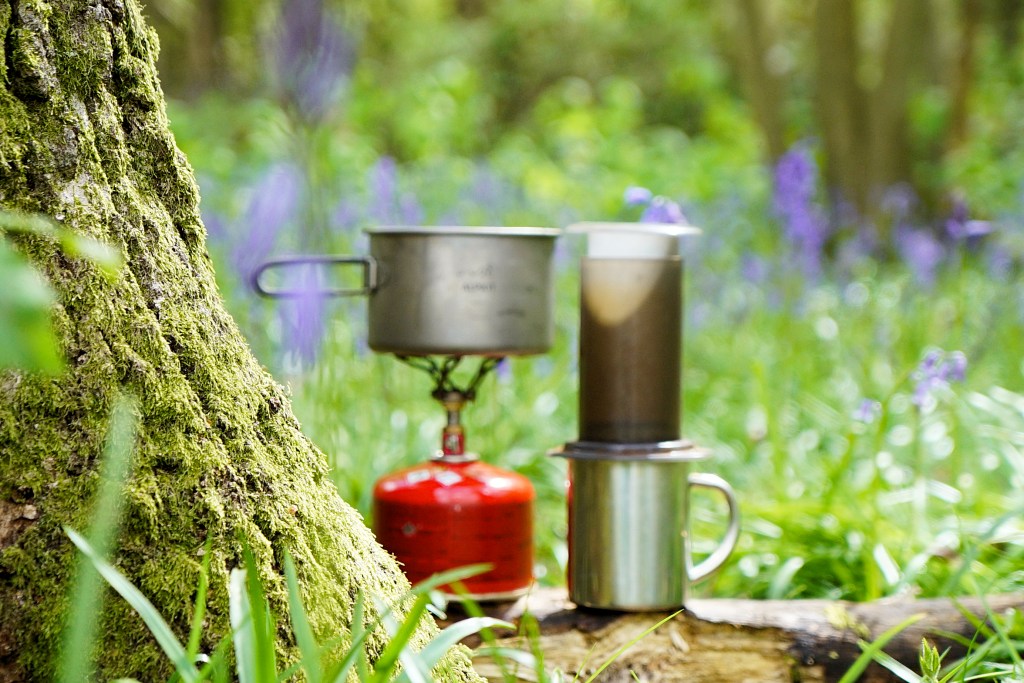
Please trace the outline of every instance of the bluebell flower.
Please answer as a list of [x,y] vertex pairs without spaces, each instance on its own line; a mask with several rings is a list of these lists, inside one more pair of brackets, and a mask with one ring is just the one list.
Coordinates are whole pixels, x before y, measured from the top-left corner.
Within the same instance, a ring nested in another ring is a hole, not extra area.
[[967,362],[966,355],[961,351],[952,351],[947,357],[942,369],[943,376],[946,381],[964,382],[966,378],[966,372]]
[[368,171],[368,183],[370,195],[368,202],[367,213],[370,220],[379,225],[420,225],[424,219],[424,210],[417,197],[411,193],[401,193],[399,189],[398,165],[391,156],[381,156]]
[[1004,281],[1008,279],[1012,272],[1016,261],[1012,253],[1003,245],[991,245],[991,248],[986,251],[986,263],[989,274],[996,279]]
[[277,164],[269,168],[253,189],[252,196],[244,215],[243,238],[234,243],[231,254],[231,261],[237,271],[243,278],[247,278],[270,254],[278,236],[296,213],[302,181],[300,172],[292,164]]
[[352,230],[359,224],[359,210],[353,201],[348,198],[344,197],[338,203],[333,211],[332,218],[333,225],[339,226],[342,230]]
[[742,256],[740,266],[740,271],[743,277],[746,281],[756,285],[762,284],[767,280],[769,273],[769,267],[767,262],[761,257],[751,252],[747,252]]
[[397,202],[398,188],[398,177],[397,164],[394,158],[385,155],[377,159],[368,171],[368,184],[370,193],[369,204],[369,215],[372,220],[380,224],[394,223],[394,208]]
[[509,360],[507,357],[501,359],[494,368],[495,374],[498,382],[502,384],[509,384],[512,380],[512,374],[511,365]]
[[866,424],[871,424],[878,417],[881,412],[881,404],[877,401],[864,398],[854,411],[852,416],[854,420]]
[[829,236],[828,226],[820,208],[815,201],[818,182],[817,167],[809,152],[801,144],[792,148],[780,157],[774,169],[773,203],[775,212],[783,222],[785,238],[797,252],[806,275],[815,276],[820,274],[824,248]]
[[631,185],[624,193],[624,201],[627,206],[641,206],[645,207],[638,222],[691,225],[678,203],[666,197],[659,195],[655,196],[649,189]]
[[625,190],[624,197],[624,201],[627,206],[645,206],[649,204],[653,198],[653,194],[649,189],[637,186],[630,186]]
[[282,9],[279,33],[275,53],[275,65],[279,90],[285,100],[293,105],[297,112],[306,118],[315,121],[321,119],[329,110],[347,81],[354,63],[355,53],[351,41],[324,5],[323,0],[289,0]]
[[298,292],[298,296],[282,300],[281,304],[278,308],[283,330],[283,346],[286,352],[294,353],[304,364],[312,364],[317,358],[325,330],[327,299],[322,293],[322,287],[316,266],[292,269],[286,278],[284,288]]
[[967,359],[962,351],[945,352],[941,350],[933,350],[928,352],[912,375],[916,382],[912,398],[912,402],[919,407],[924,406],[932,399],[933,393],[949,386],[950,382],[963,382],[966,378]]
[[884,213],[888,215],[896,225],[905,225],[909,222],[918,203],[918,198],[912,187],[906,183],[899,183],[888,188],[883,194],[881,204]]
[[418,199],[415,195],[409,193],[403,195],[399,203],[399,210],[400,222],[405,225],[413,226],[422,224],[424,217],[424,210]]
[[969,209],[964,199],[959,197],[954,201],[952,210],[945,224],[947,234],[955,241],[973,241],[980,237],[990,234],[994,229],[989,221],[971,220]]
[[640,222],[688,225],[689,222],[683,213],[680,206],[676,202],[661,196],[655,196],[648,205],[641,216]]
[[930,350],[921,361],[919,368],[920,373],[933,374],[938,372],[943,356],[943,352],[939,350]]
[[910,269],[918,283],[929,288],[934,285],[939,267],[945,258],[946,250],[931,232],[925,229],[907,229],[899,232],[896,238],[897,248],[901,256]]

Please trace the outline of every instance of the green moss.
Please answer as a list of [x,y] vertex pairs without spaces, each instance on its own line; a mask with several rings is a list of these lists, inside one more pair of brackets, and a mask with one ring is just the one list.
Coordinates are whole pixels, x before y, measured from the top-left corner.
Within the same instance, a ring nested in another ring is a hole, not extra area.
[[[70,369],[60,378],[0,375],[0,499],[36,505],[41,516],[0,550],[0,641],[14,647],[0,654],[0,679],[44,679],[52,676],[74,554],[61,526],[87,529],[105,423],[117,391],[130,391],[140,398],[140,429],[126,494],[116,564],[148,596],[183,638],[187,631],[204,541],[213,538],[211,598],[204,647],[210,651],[228,630],[227,574],[240,560],[240,537],[253,547],[272,605],[283,615],[287,601],[280,570],[286,551],[294,556],[314,629],[325,639],[347,632],[354,597],[360,589],[394,602],[408,587],[392,558],[376,544],[357,513],[338,498],[321,453],[304,438],[283,391],[257,363],[219,299],[204,245],[195,178],[169,133],[154,65],[156,40],[133,0],[100,13],[92,2],[20,0],[15,11],[0,6],[0,33],[11,36],[3,62],[11,65],[0,85],[0,204],[48,213],[72,228],[121,246],[128,264],[116,282],[105,280],[92,265],[62,256],[52,245],[39,240],[20,240],[17,246],[47,274],[59,296],[54,319]],[[103,609],[98,664],[102,677],[133,676],[146,681],[166,677],[170,668],[139,618],[120,600],[108,598]],[[438,670],[438,680],[476,680],[464,651],[455,650]],[[422,644],[437,628],[426,620],[414,641]],[[294,656],[283,630],[280,655],[286,660]],[[379,652],[385,636],[377,633],[371,646]]]

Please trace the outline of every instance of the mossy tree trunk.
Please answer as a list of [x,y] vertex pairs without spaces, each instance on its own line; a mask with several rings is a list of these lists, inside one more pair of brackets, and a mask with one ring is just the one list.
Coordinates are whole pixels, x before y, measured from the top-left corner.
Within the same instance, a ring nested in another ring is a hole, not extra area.
[[[61,376],[0,373],[0,681],[50,680],[53,673],[76,555],[61,526],[86,530],[98,478],[98,460],[111,406],[120,391],[139,398],[139,430],[116,548],[116,564],[150,599],[184,639],[187,632],[204,542],[213,537],[211,596],[204,646],[208,651],[228,630],[226,583],[228,571],[239,564],[241,539],[253,547],[284,634],[288,630],[280,568],[286,550],[295,558],[315,630],[324,638],[345,633],[358,589],[394,602],[408,587],[394,560],[377,545],[357,513],[337,497],[321,453],[303,436],[284,392],[256,362],[220,299],[205,246],[193,173],[170,135],[155,67],[157,41],[134,0],[0,0],[0,207],[49,215],[73,230],[105,241],[124,251],[126,266],[115,281],[106,280],[91,263],[65,257],[52,243],[23,238],[16,245],[49,278],[59,298],[53,314],[69,369]],[[96,655],[100,677],[131,676],[148,681],[164,679],[170,668],[139,618],[121,600],[108,596],[102,614]],[[440,665],[439,679],[476,680],[463,650],[457,650]],[[417,638],[421,644],[437,627],[425,621]]]

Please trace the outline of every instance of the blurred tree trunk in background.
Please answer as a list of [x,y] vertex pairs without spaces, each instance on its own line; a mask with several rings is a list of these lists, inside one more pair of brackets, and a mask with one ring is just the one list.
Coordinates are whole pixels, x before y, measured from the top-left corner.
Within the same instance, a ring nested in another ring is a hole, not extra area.
[[[819,137],[826,181],[834,209],[850,205],[862,217],[876,219],[885,193],[896,186],[912,187],[927,209],[935,210],[942,202],[944,189],[935,171],[946,152],[962,143],[967,134],[969,106],[975,66],[975,45],[984,14],[982,0],[955,2],[908,0],[874,5],[856,0],[818,0],[801,14],[794,4],[786,5],[780,25],[772,29],[767,18],[774,3],[763,0],[741,0],[737,7],[742,15],[731,22],[730,50],[736,74],[764,136],[769,160],[774,161],[789,141],[784,139],[786,129],[799,129],[801,138],[809,134],[806,126],[793,126],[782,114],[794,86],[769,69],[773,52],[796,35],[807,34],[811,67],[793,75],[790,81],[807,78],[815,101],[813,130]],[[1020,3],[998,1],[1001,14],[1012,14]],[[885,241],[886,221],[874,220]],[[800,32],[800,23],[809,19],[812,31]]]
[[769,10],[771,5],[760,0],[740,0],[735,3],[726,3],[723,10],[729,15],[727,19],[738,39],[730,42],[731,56],[736,67],[742,88],[765,137],[769,159],[774,160],[780,157],[785,150],[785,127],[782,110],[784,102],[783,82],[777,68],[773,68],[772,50],[778,45],[778,36]]
[[[127,263],[115,280],[106,279],[92,263],[65,256],[53,242],[25,237],[15,244],[50,281],[57,296],[52,317],[69,368],[58,378],[15,372],[0,373],[0,681],[53,680],[76,555],[63,527],[86,531],[99,476],[100,455],[111,407],[122,390],[138,397],[138,436],[124,493],[123,518],[115,564],[150,599],[182,639],[187,635],[206,540],[212,543],[210,587],[202,647],[208,653],[229,633],[227,582],[229,570],[239,565],[241,540],[252,547],[271,603],[279,616],[288,610],[281,567],[286,552],[294,556],[313,627],[322,641],[343,642],[359,590],[396,604],[409,586],[393,558],[378,545],[358,514],[338,497],[322,453],[302,435],[285,391],[258,364],[220,298],[207,252],[193,173],[170,133],[155,65],[156,34],[144,22],[138,0],[0,0],[0,160],[0,203],[5,210],[48,214],[71,230],[102,240],[123,252]],[[166,679],[172,667],[130,606],[109,594],[98,615],[97,674],[103,680],[126,676],[145,681]],[[446,681],[478,680],[463,649],[450,652],[437,675]],[[279,654],[293,660],[286,620],[279,617]],[[429,618],[420,623],[414,641],[419,648],[437,628]],[[381,653],[387,635],[377,630],[369,651]]]
[[169,97],[192,100],[212,91],[244,92],[262,84],[261,80],[266,64],[265,44],[272,17],[276,17],[281,0],[163,0],[147,6],[152,24],[159,37],[160,49],[157,67],[162,84]]
[[210,90],[232,86],[231,72],[228,68],[226,45],[227,40],[226,3],[222,0],[192,0],[184,2],[155,3],[152,23],[160,38],[160,55],[158,69],[163,87],[174,96],[191,99],[199,96]]
[[[963,0],[959,7],[960,15],[960,33],[956,51],[952,85],[952,98],[947,148],[955,149],[966,143],[968,132],[968,103],[975,72],[977,37],[984,15],[984,8],[982,0]],[[1016,0],[1015,5],[1020,8],[1023,4]]]
[[817,64],[815,85],[817,111],[826,163],[825,168],[826,181],[830,188],[839,188],[857,208],[866,206],[868,195],[870,147],[867,143],[869,102],[858,80],[858,67],[857,20],[854,3],[843,0],[820,0],[814,18],[814,45]]

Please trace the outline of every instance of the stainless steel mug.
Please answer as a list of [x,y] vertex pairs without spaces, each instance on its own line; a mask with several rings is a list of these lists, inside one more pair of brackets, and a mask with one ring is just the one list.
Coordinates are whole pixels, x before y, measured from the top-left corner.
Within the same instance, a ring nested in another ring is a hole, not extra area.
[[[569,461],[568,519],[569,523],[569,556],[568,579],[570,599],[580,606],[631,611],[664,610],[683,606],[688,598],[690,584],[708,577],[722,565],[734,548],[739,534],[738,505],[730,484],[714,474],[690,473],[691,462],[707,457],[707,450],[690,448],[644,456],[608,453],[608,448],[593,450],[567,448],[560,453]],[[689,522],[690,491],[693,486],[721,491],[728,503],[729,519],[726,533],[716,550],[694,567],[692,562]]]

